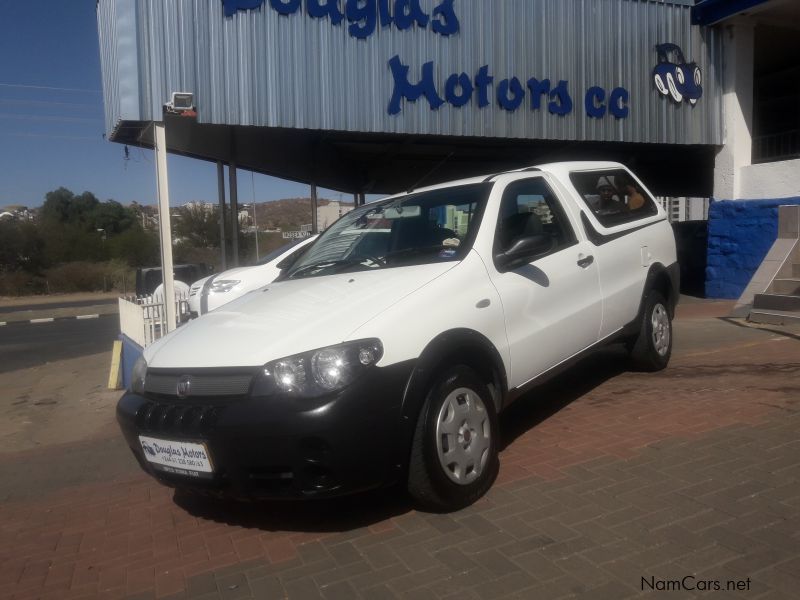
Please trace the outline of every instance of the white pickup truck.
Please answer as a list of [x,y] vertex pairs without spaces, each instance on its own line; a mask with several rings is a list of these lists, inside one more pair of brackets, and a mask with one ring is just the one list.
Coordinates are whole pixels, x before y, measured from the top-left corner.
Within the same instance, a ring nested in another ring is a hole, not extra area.
[[189,323],[146,349],[135,367],[131,388],[118,402],[117,417],[128,443],[144,470],[171,486],[242,497],[314,497],[344,494],[401,481],[420,504],[447,511],[470,504],[489,489],[499,470],[497,414],[540,382],[605,343],[626,343],[635,367],[654,371],[666,367],[673,347],[671,322],[679,291],[675,241],[664,212],[640,180],[618,163],[573,162],[541,165],[418,189],[357,208],[329,227],[278,280]]

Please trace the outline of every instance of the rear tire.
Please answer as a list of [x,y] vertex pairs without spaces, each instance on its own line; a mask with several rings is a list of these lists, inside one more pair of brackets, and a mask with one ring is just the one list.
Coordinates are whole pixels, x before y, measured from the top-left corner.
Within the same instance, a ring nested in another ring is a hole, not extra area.
[[424,508],[436,511],[453,511],[470,505],[486,493],[496,478],[499,468],[497,444],[498,440],[497,416],[491,395],[485,383],[469,368],[462,364],[445,370],[433,383],[417,421],[409,464],[408,490],[413,499]]
[[664,369],[667,365],[671,355],[673,338],[671,317],[667,303],[662,294],[655,290],[650,290],[645,299],[645,306],[639,332],[636,338],[630,346],[630,355],[633,366],[638,370],[652,372]]

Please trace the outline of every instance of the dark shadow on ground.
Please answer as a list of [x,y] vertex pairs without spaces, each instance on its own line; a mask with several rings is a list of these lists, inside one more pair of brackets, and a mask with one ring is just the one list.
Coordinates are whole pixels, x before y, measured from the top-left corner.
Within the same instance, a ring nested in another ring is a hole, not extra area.
[[627,352],[622,345],[614,345],[603,349],[581,360],[577,364],[550,380],[536,387],[518,399],[500,415],[501,442],[500,449],[502,451],[514,442],[517,438],[531,430],[573,402],[607,381],[627,371],[631,367]]
[[230,525],[267,531],[307,532],[318,533],[341,532],[366,527],[409,512],[414,508],[404,489],[399,486],[391,487],[334,499],[321,499],[247,502],[194,495],[176,490],[173,501],[193,516]]
[[[196,495],[175,491],[174,502],[194,516],[231,525],[268,531],[316,532],[342,532],[364,527],[410,512],[415,509],[402,484],[388,488],[336,499],[293,501],[263,501],[245,502]],[[571,368],[521,397],[500,416],[500,451],[504,450],[519,437],[606,381],[626,371],[629,365],[627,351],[620,345],[606,348],[582,360]]]

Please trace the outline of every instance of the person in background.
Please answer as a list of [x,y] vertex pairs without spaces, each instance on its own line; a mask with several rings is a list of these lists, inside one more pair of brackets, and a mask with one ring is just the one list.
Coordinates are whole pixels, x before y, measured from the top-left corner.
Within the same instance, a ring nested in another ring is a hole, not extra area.
[[629,210],[637,210],[644,206],[645,200],[642,194],[637,189],[630,178],[623,176],[617,176],[616,186],[623,198],[627,197],[626,203]]
[[615,176],[611,175],[603,175],[598,180],[596,188],[599,195],[599,199],[596,208],[601,211],[625,211],[625,206],[616,195],[617,191],[615,184]]

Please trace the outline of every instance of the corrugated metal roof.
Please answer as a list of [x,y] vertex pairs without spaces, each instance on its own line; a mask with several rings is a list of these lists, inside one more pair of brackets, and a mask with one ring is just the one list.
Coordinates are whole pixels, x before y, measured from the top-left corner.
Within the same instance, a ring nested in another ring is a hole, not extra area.
[[[121,122],[160,119],[162,106],[174,91],[194,92],[200,123],[402,134],[692,144],[722,144],[721,40],[718,31],[691,26],[689,3],[628,0],[455,0],[460,32],[447,38],[422,28],[379,27],[366,41],[348,36],[347,21],[333,26],[328,19],[313,19],[304,11],[281,17],[267,1],[261,8],[224,17],[222,0],[97,0],[108,132]],[[501,109],[495,96],[487,108],[479,108],[475,100],[460,108],[447,104],[433,111],[424,99],[403,102],[399,115],[389,115],[387,109],[395,85],[387,62],[395,55],[410,68],[410,79],[418,78],[423,64],[432,60],[439,92],[444,98],[444,82],[450,74],[465,72],[471,77],[485,64],[494,78],[493,93],[502,79],[516,77],[524,84],[530,78],[567,81],[574,109],[565,116],[550,114],[545,107],[531,111],[528,93],[522,107],[512,112]],[[674,103],[656,92],[651,72],[657,61],[655,46],[668,41],[681,47],[687,61],[696,61],[703,74],[703,96],[695,106]],[[608,92],[619,85],[629,90],[629,117],[624,119],[588,117],[584,108],[584,92],[597,84]],[[420,0],[428,14],[441,0]]]

